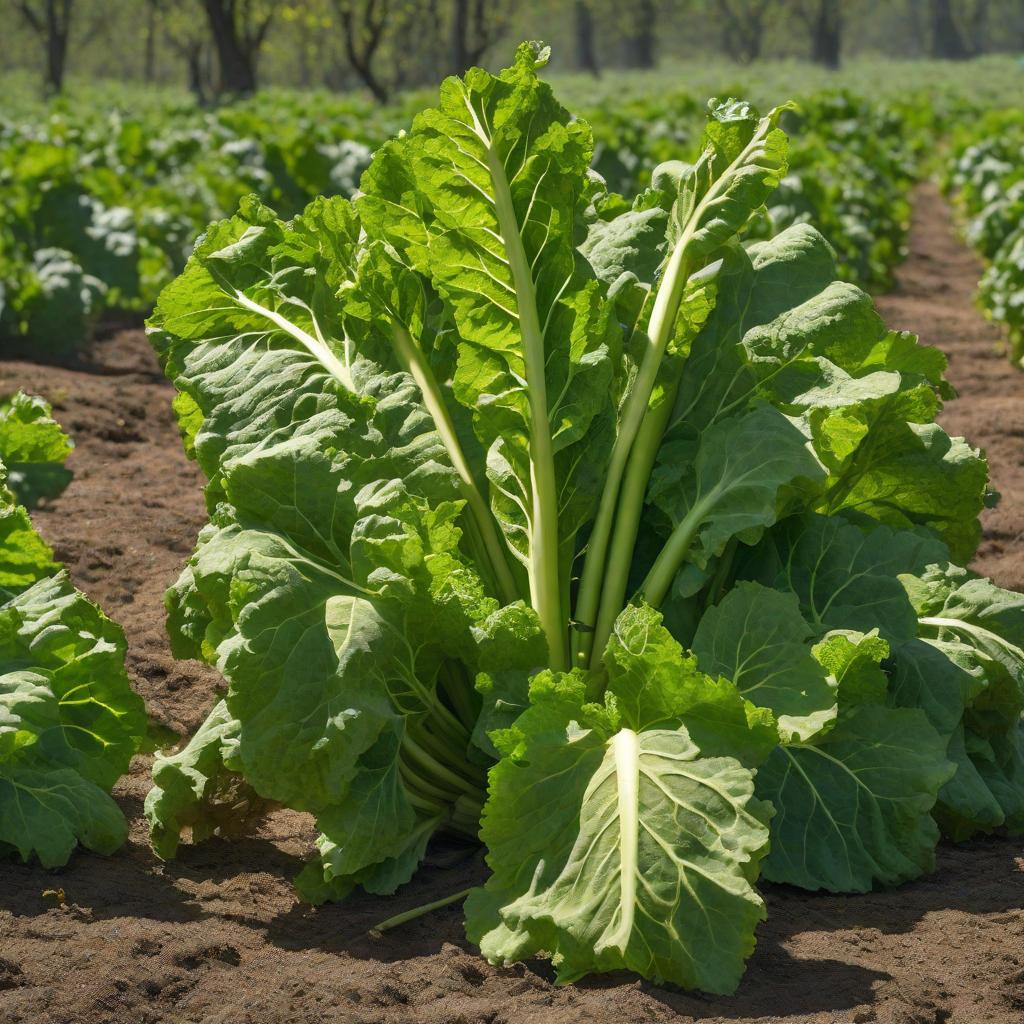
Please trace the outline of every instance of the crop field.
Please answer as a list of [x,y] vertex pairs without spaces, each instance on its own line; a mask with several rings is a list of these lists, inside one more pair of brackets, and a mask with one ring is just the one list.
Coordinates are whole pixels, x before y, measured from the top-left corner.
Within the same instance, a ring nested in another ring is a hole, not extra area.
[[0,1024],[348,1024],[1020,1024],[1024,1010],[1024,78],[1014,60],[858,62],[828,73],[795,63],[579,76],[548,73],[548,48],[524,42],[504,62],[377,105],[360,95],[277,89],[207,107],[168,92],[88,89],[47,105],[8,77],[10,103],[0,110]]

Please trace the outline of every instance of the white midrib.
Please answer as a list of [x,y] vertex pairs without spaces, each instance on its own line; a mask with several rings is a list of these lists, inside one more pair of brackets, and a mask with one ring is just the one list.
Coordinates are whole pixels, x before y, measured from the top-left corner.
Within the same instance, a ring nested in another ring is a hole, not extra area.
[[639,832],[639,749],[638,736],[633,730],[626,728],[617,733],[611,742],[616,770],[619,829],[620,905],[619,925],[609,939],[609,944],[625,950],[633,928],[636,897]]
[[530,263],[526,255],[504,165],[467,96],[466,106],[473,123],[473,130],[485,148],[487,170],[493,184],[495,213],[508,262],[516,297],[530,410],[531,500],[529,568],[531,603],[541,621],[548,644],[550,666],[557,669],[565,669],[566,624],[562,615],[559,573],[559,543],[557,494],[545,380],[546,363],[543,332],[538,316],[536,290]]
[[921,617],[919,621],[923,624],[974,634],[1010,651],[1024,663],[1024,650],[991,631],[964,620],[942,617]]
[[322,340],[314,337],[278,313],[249,298],[242,291],[235,289],[233,299],[240,306],[268,320],[280,329],[301,343],[324,367],[335,378],[350,392],[356,392],[354,383],[348,370]]

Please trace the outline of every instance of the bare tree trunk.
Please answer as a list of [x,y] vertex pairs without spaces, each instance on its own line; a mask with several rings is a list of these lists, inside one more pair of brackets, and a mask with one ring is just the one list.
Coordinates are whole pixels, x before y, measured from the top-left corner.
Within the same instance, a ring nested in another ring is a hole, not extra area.
[[969,21],[968,30],[969,48],[975,55],[989,52],[989,0],[975,0]]
[[185,53],[187,69],[189,91],[193,94],[199,106],[206,106],[209,101],[206,89],[203,63],[204,49],[200,43],[189,48]]
[[44,0],[41,8],[32,0],[15,0],[14,7],[45,47],[46,55],[43,88],[46,95],[59,95],[63,90],[74,0]]
[[740,3],[734,8],[734,0],[719,0],[718,7],[723,20],[723,44],[727,52],[741,63],[751,63],[761,56],[763,40],[763,22],[770,0],[758,0],[758,2]]
[[450,42],[450,70],[452,74],[462,75],[470,68],[478,65],[486,52],[500,33],[504,15],[503,6],[498,0],[453,0]]
[[156,79],[155,66],[155,55],[157,20],[158,16],[157,5],[153,0],[147,2],[143,63],[143,80],[150,85]]
[[625,65],[630,68],[643,69],[653,68],[656,63],[656,48],[655,29],[657,13],[655,0],[638,0],[634,6],[633,22],[623,40],[623,56]]
[[930,11],[932,34],[932,55],[938,59],[961,60],[969,58],[970,54],[952,14],[951,0],[930,0]]
[[600,77],[600,68],[597,57],[594,28],[593,13],[588,0],[575,0],[574,9],[574,22],[577,64],[580,70],[586,71],[596,77]]
[[256,91],[256,80],[254,62],[254,53],[248,51],[240,39],[234,15],[234,0],[203,0],[218,56],[219,72],[219,92],[234,95],[248,95]]
[[[46,89],[49,94],[60,95],[63,91],[66,67],[67,47],[67,25],[61,25],[56,18],[48,18],[50,25],[47,41],[47,56]],[[52,10],[55,5],[51,2],[48,6]],[[65,5],[70,9],[70,4]]]
[[842,16],[840,0],[820,0],[812,25],[812,59],[817,63],[834,70],[839,68],[841,62]]
[[907,0],[908,28],[909,28],[908,45],[906,49],[908,56],[921,57],[928,49],[921,44],[927,34],[923,5],[927,0]]
[[347,0],[336,0],[336,9],[342,26],[346,52],[349,63],[378,102],[386,103],[390,94],[389,86],[374,70],[374,58],[383,40],[389,17],[394,16],[385,0],[368,0],[358,5]]
[[470,5],[469,0],[454,0],[453,4],[452,15],[450,49],[451,73],[457,75],[461,75],[471,66],[468,56],[468,47],[467,43],[469,27],[469,13]]

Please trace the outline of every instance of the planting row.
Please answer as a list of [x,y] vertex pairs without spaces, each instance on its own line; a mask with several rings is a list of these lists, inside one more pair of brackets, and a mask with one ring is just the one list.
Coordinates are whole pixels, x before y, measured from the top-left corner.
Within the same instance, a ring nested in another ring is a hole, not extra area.
[[952,160],[945,176],[945,187],[954,194],[962,205],[966,220],[966,237],[986,261],[987,266],[979,287],[978,298],[987,315],[1006,326],[1010,345],[1010,357],[1019,366],[1024,358],[1024,114],[1019,110],[992,112],[957,131],[954,141]]

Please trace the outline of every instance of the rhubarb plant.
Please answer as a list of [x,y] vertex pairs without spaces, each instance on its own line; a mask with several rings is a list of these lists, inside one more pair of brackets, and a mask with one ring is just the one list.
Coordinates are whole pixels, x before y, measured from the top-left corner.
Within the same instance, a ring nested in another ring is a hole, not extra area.
[[743,101],[711,102],[699,160],[662,164],[640,196],[621,198],[590,170],[592,138],[539,77],[547,50],[523,43],[511,68],[445,80],[438,105],[377,151],[354,200],[320,199],[288,222],[253,198],[202,236],[182,276],[162,293],[149,336],[171,380],[185,448],[205,472],[210,521],[166,603],[174,652],[218,666],[228,689],[190,743],[157,759],[147,811],[157,852],[170,857],[182,838],[237,831],[274,802],[315,815],[319,850],[297,881],[310,900],[341,899],[355,887],[384,895],[410,879],[436,834],[485,844],[491,878],[466,899],[467,933],[493,963],[550,955],[563,982],[614,968],[717,993],[735,989],[764,911],[757,876],[810,888],[858,892],[930,871],[941,826],[955,839],[996,827],[1022,828],[1023,600],[962,569],[977,547],[979,511],[990,498],[983,456],[934,422],[948,388],[943,355],[885,327],[865,293],[836,279],[834,253],[813,226],[797,224],[769,240],[745,242],[745,232],[787,170],[787,148],[777,109],[762,117]]

